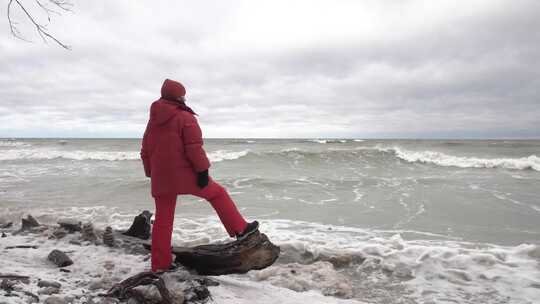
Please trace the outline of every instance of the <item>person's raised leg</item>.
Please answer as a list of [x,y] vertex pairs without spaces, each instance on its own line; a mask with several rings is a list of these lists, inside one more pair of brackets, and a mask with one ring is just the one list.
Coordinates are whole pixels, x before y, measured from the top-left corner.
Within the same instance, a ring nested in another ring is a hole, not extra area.
[[210,202],[210,203],[218,215],[229,236],[233,237],[244,232],[248,224],[238,210],[235,204],[225,189],[219,184],[211,179],[208,185],[202,189],[197,188],[192,194],[203,198]]
[[156,207],[155,212],[155,219],[152,230],[151,262],[151,268],[153,272],[161,270],[168,270],[172,262],[171,241],[174,218],[176,202],[176,195],[155,197],[155,203]]

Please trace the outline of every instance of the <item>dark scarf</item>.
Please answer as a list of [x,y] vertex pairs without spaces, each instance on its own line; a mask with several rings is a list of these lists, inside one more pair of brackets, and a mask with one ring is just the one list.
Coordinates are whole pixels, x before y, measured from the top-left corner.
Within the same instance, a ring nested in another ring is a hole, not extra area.
[[171,102],[175,103],[181,110],[186,111],[194,115],[196,115],[198,116],[190,107],[185,104],[185,102],[178,100],[174,100],[161,97],[164,99]]

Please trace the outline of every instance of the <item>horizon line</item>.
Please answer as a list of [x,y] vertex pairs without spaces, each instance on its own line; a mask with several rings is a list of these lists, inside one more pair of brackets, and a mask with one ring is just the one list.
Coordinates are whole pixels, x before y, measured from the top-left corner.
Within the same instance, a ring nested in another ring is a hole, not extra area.
[[[314,140],[318,139],[323,140],[327,139],[334,140],[540,140],[540,137],[468,137],[203,137],[203,139],[211,139],[209,140],[218,139],[265,139],[269,140],[276,139],[310,139]],[[142,137],[0,137],[0,140],[34,139],[103,139],[107,140],[112,139],[142,139]]]

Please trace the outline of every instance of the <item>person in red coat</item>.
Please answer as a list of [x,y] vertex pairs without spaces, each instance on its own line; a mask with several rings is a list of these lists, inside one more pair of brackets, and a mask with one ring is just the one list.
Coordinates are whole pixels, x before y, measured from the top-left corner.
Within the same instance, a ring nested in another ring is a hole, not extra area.
[[210,177],[208,172],[210,163],[203,147],[202,133],[193,110],[185,104],[185,97],[186,91],[183,84],[166,78],[161,89],[161,98],[151,104],[150,111],[150,117],[142,141],[141,156],[146,176],[151,178],[151,193],[155,200],[155,219],[152,231],[151,264],[152,272],[168,270],[172,265],[171,239],[177,195],[188,194],[197,196],[206,199],[216,211],[229,236],[241,239],[258,230],[258,221],[247,223],[224,188]]

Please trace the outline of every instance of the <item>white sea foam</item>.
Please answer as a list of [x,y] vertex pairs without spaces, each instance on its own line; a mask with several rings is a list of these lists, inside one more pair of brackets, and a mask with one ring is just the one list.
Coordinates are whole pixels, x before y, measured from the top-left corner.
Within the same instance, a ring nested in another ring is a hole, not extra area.
[[[120,161],[127,160],[140,160],[140,153],[137,151],[95,151],[73,150],[65,150],[46,148],[36,148],[34,149],[13,149],[3,150],[0,154],[0,161],[10,160],[29,159],[33,160],[38,159],[56,159],[60,158],[83,161],[84,160]],[[235,151],[218,150],[208,153],[208,158],[213,162],[219,162],[225,160],[230,160],[237,159],[248,154],[249,150]]]
[[432,164],[449,167],[472,168],[500,168],[522,170],[532,169],[533,170],[540,171],[540,158],[535,155],[531,155],[527,157],[515,158],[488,158],[472,157],[456,156],[434,151],[413,151],[407,150],[397,147],[388,148],[379,146],[375,148],[381,151],[394,153],[399,158],[408,162],[416,162]]
[[308,141],[322,144],[337,143],[345,143],[348,141],[344,139],[312,139]]
[[[417,302],[438,302],[450,297],[459,303],[532,303],[540,296],[540,270],[537,266],[540,261],[540,245],[525,244],[513,247],[455,241],[451,239],[427,240],[405,240],[395,231],[376,231],[357,228],[286,220],[267,220],[262,222],[260,230],[267,234],[272,241],[282,248],[280,263],[261,272],[251,274],[252,279],[265,281],[278,286],[294,290],[313,290],[346,297],[350,294],[347,284],[339,285],[343,281],[342,272],[335,272],[327,262],[320,265],[319,261],[330,262],[337,267],[344,267],[354,274],[344,282],[354,282],[352,294],[371,303],[394,303],[404,297]],[[216,236],[225,234],[217,219],[213,218],[182,220],[175,229],[176,241],[192,240],[193,245],[217,240]],[[324,270],[318,275],[313,273],[313,264]],[[477,293],[484,289],[486,293]],[[431,237],[438,236],[427,233]]]
[[[48,240],[44,237],[22,236],[9,236],[3,239],[0,250],[5,247],[26,244],[37,245],[37,249],[15,249],[3,250],[0,265],[1,273],[8,274],[26,275],[30,277],[29,284],[24,284],[24,290],[37,294],[39,289],[36,283],[40,280],[61,282],[62,286],[60,290],[62,297],[71,297],[71,303],[82,304],[104,292],[115,283],[135,274],[149,269],[148,256],[127,254],[120,248],[110,248],[103,246],[83,246],[75,245],[63,240],[58,241]],[[343,304],[362,304],[362,302],[351,300],[342,300],[331,297],[326,297],[317,291],[312,291],[299,293],[285,288],[276,287],[264,282],[255,282],[244,278],[218,277],[219,286],[209,288],[215,303],[233,304],[256,303],[266,304],[273,303],[295,304],[307,300],[314,303]],[[66,251],[74,262],[72,266],[66,267],[70,273],[60,272],[45,259],[49,252],[60,247]],[[0,293],[0,302],[18,304],[28,303],[31,296],[11,297]],[[94,286],[90,291],[88,286]]]
[[28,146],[32,146],[28,143],[14,140],[0,140],[0,147],[17,147]]
[[94,151],[72,150],[61,150],[42,148],[37,149],[16,149],[4,150],[0,155],[0,160],[36,159],[55,159],[60,158],[76,160],[104,160],[108,161],[129,160],[135,160],[140,158],[139,152],[127,151]]
[[351,299],[340,299],[323,295],[320,291],[312,290],[301,292],[296,292],[290,289],[277,287],[264,281],[259,282],[255,282],[245,278],[236,276],[232,277],[227,276],[223,276],[216,279],[222,284],[215,287],[209,287],[215,303],[226,304],[251,304],[255,303],[266,304],[291,304],[306,303],[329,304],[365,304],[365,302]]
[[[66,241],[47,240],[45,236],[21,236],[10,235],[2,240],[0,247],[2,254],[0,265],[1,272],[5,274],[16,274],[30,277],[29,284],[25,284],[24,289],[38,295],[39,289],[37,285],[38,280],[62,281],[61,293],[65,296],[79,296],[73,303],[86,303],[89,292],[87,288],[92,282],[97,281],[117,282],[125,278],[143,270],[148,267],[145,256],[125,254],[119,249],[113,249],[103,246],[93,246],[83,247],[71,244]],[[46,260],[46,256],[54,249],[59,249],[69,252],[71,259],[76,262],[69,267],[70,273],[61,272]],[[28,303],[28,298],[22,297],[9,297],[0,292],[0,302],[17,304],[22,303]],[[8,246],[15,246],[22,244],[36,245],[37,249],[14,249],[4,250]]]
[[[304,150],[303,150],[297,147],[292,147],[290,148],[285,148],[280,150],[280,153],[297,152],[302,152],[306,153],[308,151]],[[273,152],[266,152],[269,153],[275,153]]]
[[[540,246],[529,244],[512,247],[441,240],[403,240],[399,234],[391,236],[385,233],[348,227],[332,226],[301,222],[275,221],[263,224],[262,228],[271,238],[282,247],[284,257],[295,255],[315,261],[332,255],[341,261],[354,261],[357,256],[366,260],[358,266],[351,265],[349,269],[358,269],[356,275],[362,280],[357,282],[358,294],[363,295],[363,299],[373,303],[395,302],[403,296],[418,302],[438,302],[445,298],[450,298],[459,303],[495,303],[501,301],[508,303],[532,303],[540,297],[540,270],[537,266],[540,259]],[[390,294],[383,301],[380,297],[381,292]],[[406,289],[392,292],[395,286],[401,286]],[[278,271],[278,283],[285,276]],[[290,280],[292,287],[296,286],[294,280]],[[486,293],[477,293],[483,289]]]
[[310,290],[320,290],[324,295],[331,296],[335,296],[343,298],[353,298],[353,289],[351,284],[345,275],[339,273],[330,262],[322,261],[318,261],[312,264],[305,265],[297,263],[291,263],[283,265],[276,265],[258,272],[252,272],[251,277],[257,281],[268,281],[273,285],[290,289],[295,291],[302,292]]
[[225,160],[235,160],[247,155],[249,152],[249,150],[235,151],[222,150],[219,150],[208,153],[208,157],[210,161],[215,162],[219,162]]
[[[224,284],[214,290],[216,299],[227,299],[222,303],[243,303],[259,296],[266,300],[269,292],[277,292],[299,299],[303,297],[312,299],[317,303],[342,303],[342,301],[321,294],[358,298],[373,303],[395,303],[404,298],[416,303],[441,302],[447,298],[463,304],[482,303],[513,303],[517,304],[534,303],[540,296],[540,245],[526,244],[513,247],[476,243],[460,242],[448,239],[430,240],[405,240],[394,232],[376,231],[357,228],[286,220],[267,220],[262,222],[260,230],[282,249],[281,257],[277,264],[261,272],[221,279]],[[94,273],[101,273],[107,259],[116,265],[115,272],[106,275],[120,279],[147,266],[141,259],[123,254],[110,255],[98,249],[77,253],[77,259],[84,259],[90,262],[77,264],[70,275],[82,281],[91,280]],[[174,238],[176,245],[189,246],[225,240],[226,233],[216,217],[194,217],[184,216],[175,221]],[[41,242],[39,251],[22,250],[9,252],[0,262],[2,271],[24,274],[25,269],[31,269],[43,279],[54,279],[58,277],[58,271],[42,265],[45,254],[58,244],[53,241]],[[32,211],[40,222],[55,222],[54,214],[75,218],[85,221],[91,220],[99,227],[106,225],[126,229],[135,214],[120,214],[112,208],[97,207],[93,208],[73,208],[70,216],[67,208],[46,211],[46,215],[38,210]],[[2,245],[27,243],[33,240],[23,237],[10,237],[3,240]],[[249,290],[244,294],[236,292],[247,286]],[[293,290],[308,292],[297,293],[277,287]],[[62,245],[65,251],[75,249]]]

